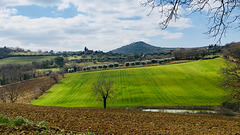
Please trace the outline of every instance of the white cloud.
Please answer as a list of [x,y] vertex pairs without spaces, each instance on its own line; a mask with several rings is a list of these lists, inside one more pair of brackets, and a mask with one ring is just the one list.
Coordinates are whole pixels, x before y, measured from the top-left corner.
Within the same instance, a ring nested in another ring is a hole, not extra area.
[[0,3],[0,7],[7,7],[22,6],[36,5],[43,6],[56,6],[60,4],[61,2],[61,0],[1,0]]
[[[64,0],[60,1],[54,0],[41,0],[43,1],[35,0],[12,0],[1,1],[0,4],[5,6],[4,10],[0,10],[0,37],[10,41],[18,42],[17,46],[29,48],[35,50],[41,49],[65,50],[82,50],[86,45],[90,49],[108,51],[129,43],[142,40],[147,42],[151,40],[151,37],[158,36],[164,39],[176,39],[182,37],[183,33],[164,31],[160,30],[158,23],[159,17],[157,13],[154,13],[150,16],[146,16],[150,10],[142,7],[137,1],[121,0],[116,1],[108,0],[104,1],[100,0],[85,1],[73,0]],[[79,13],[78,15],[72,18],[49,18],[45,17],[32,19],[26,16],[14,15],[17,11],[13,8],[8,8],[8,6],[26,5],[30,5],[35,4],[41,6],[57,6],[59,10],[64,10],[71,7],[71,5],[76,6]],[[191,27],[191,20],[188,18],[182,18],[176,23],[172,23],[168,26],[178,28],[187,28]],[[137,16],[137,20],[133,18]]]

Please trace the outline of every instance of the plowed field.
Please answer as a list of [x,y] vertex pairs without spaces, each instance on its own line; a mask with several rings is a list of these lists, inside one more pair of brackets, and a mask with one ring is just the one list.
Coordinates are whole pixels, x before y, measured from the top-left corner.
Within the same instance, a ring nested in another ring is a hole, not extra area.
[[47,124],[51,126],[56,127],[67,130],[77,131],[84,132],[92,132],[98,134],[192,134],[240,134],[240,119],[224,116],[211,114],[172,114],[164,113],[144,112],[136,110],[123,110],[120,108],[109,108],[105,110],[101,108],[74,108],[52,107],[35,106],[31,105],[21,104],[0,104],[0,113],[7,116],[12,117],[22,116],[30,120],[35,122],[39,122],[44,120]]

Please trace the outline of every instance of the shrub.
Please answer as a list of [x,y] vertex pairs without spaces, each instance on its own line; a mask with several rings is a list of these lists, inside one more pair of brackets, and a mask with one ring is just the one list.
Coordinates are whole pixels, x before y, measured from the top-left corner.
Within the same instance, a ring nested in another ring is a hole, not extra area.
[[238,103],[234,103],[224,102],[222,103],[222,107],[224,107],[232,110],[236,112],[239,111],[240,107],[240,105]]
[[164,62],[164,60],[163,59],[159,59],[158,62],[160,64]]
[[152,58],[151,63],[157,63],[159,61],[157,59],[153,59]]
[[229,116],[235,116],[234,112],[229,109],[222,107],[220,107],[220,109],[218,111],[219,114]]
[[88,69],[86,70],[91,70],[91,67],[89,66],[85,67]]
[[102,65],[98,65],[98,68],[103,68],[103,66]]
[[39,123],[38,122],[37,126],[45,127],[48,128],[48,126],[45,121],[43,121]]
[[84,133],[84,135],[96,135],[94,133],[88,132],[89,133]]
[[9,121],[9,119],[8,118],[3,116],[4,115],[0,115],[0,123],[8,123]]
[[92,69],[97,69],[97,66],[92,66]]
[[107,65],[103,65],[103,68],[107,68],[108,66]]
[[119,67],[119,63],[114,63],[114,67]]
[[82,70],[85,71],[88,69],[85,67],[83,67]]
[[113,68],[114,66],[114,64],[113,63],[109,63],[108,66],[109,68]]
[[31,124],[33,123],[28,120],[22,117],[19,117],[13,121],[14,125],[17,126],[24,124]]
[[125,62],[124,65],[125,66],[129,66],[131,64],[129,62]]
[[141,64],[140,61],[135,61],[135,65],[140,65]]
[[130,62],[129,64],[132,66],[136,65],[135,64],[135,62]]
[[151,60],[146,60],[147,65],[148,64],[151,64]]
[[175,60],[175,57],[172,57],[169,59],[174,60]]
[[141,64],[144,65],[147,63],[145,61],[141,61]]

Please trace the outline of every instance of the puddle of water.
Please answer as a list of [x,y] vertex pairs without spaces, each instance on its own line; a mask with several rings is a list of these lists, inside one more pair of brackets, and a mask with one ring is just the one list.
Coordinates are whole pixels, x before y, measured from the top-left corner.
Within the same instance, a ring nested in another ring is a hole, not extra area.
[[207,110],[189,110],[175,109],[143,109],[142,111],[158,112],[173,113],[187,113],[200,114],[204,114],[204,113],[208,114],[212,114],[217,113],[215,111]]

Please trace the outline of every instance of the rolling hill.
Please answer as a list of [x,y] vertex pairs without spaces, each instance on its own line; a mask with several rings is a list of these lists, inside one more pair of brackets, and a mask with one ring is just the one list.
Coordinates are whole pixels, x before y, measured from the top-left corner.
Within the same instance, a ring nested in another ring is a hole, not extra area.
[[137,42],[134,42],[128,45],[120,47],[120,48],[113,50],[110,52],[121,54],[141,54],[141,53],[145,54],[162,53],[166,53],[170,52],[171,48],[164,48],[153,46],[141,41]]
[[179,64],[166,65],[162,65],[149,67],[117,69],[98,71],[69,74],[58,83],[51,88],[47,93],[31,103],[34,105],[53,106],[74,107],[101,107],[102,103],[97,101],[95,96],[93,96],[91,91],[92,83],[96,82],[99,79],[105,78],[114,80],[115,86],[118,90],[115,96],[115,100],[109,101],[107,106],[121,107],[126,106],[190,106],[194,105],[198,106],[211,105],[220,105],[223,101],[224,94],[223,89],[219,86],[218,79],[219,75],[217,73],[218,69],[223,63],[223,59],[212,59],[210,60],[202,60]]

